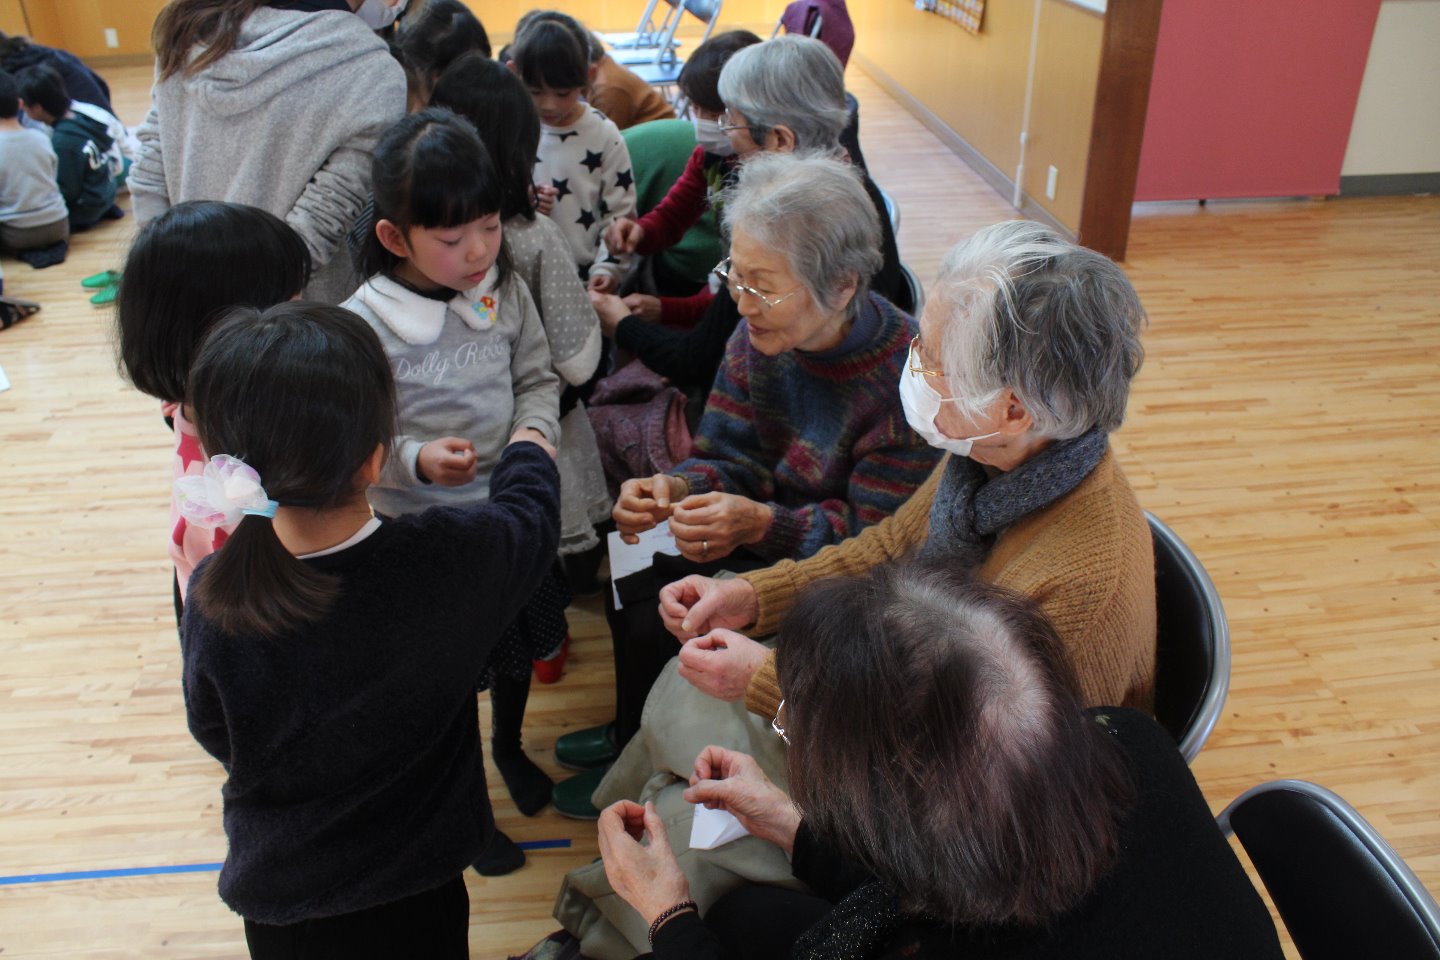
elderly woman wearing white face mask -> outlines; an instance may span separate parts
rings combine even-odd
[[[151,111],[137,132],[142,150],[129,176],[138,221],[145,222],[177,203],[193,200],[221,200],[257,206],[283,219],[306,240],[315,268],[306,298],[338,303],[359,283],[341,242],[370,196],[370,155],[379,136],[406,112],[405,74],[373,31],[391,25],[408,0],[173,0],[159,14],[151,37],[157,56]]]
[[[804,584],[827,577],[855,573],[914,551],[974,570],[980,578],[1033,597],[1051,618],[1074,660],[1084,702],[1152,708],[1155,631],[1153,560],[1147,523],[1107,441],[1123,419],[1130,383],[1143,358],[1138,336],[1146,316],[1131,285],[1115,263],[1032,222],[1014,221],[984,229],[950,253],[923,316],[899,390],[908,420],[931,444],[950,453],[920,490],[893,517],[802,562],[785,562],[726,582],[690,576],[663,589],[660,602],[667,627],[682,641],[680,674],[705,693],[727,700],[744,698],[751,711],[769,717],[780,700],[772,652],[731,629],[757,635],[772,634]]]

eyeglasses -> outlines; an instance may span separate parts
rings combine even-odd
[[[728,109],[721,113],[719,120],[719,128],[724,132],[741,129],[754,131],[755,125],[734,122],[734,118]]]
[[[921,337],[918,333],[910,342],[910,360],[908,368],[912,374],[944,379],[945,375],[942,371],[929,369],[920,362],[920,346]]]
[[[730,271],[731,259],[727,257],[716,266],[712,272],[726,284],[732,297],[738,301],[742,294],[747,294],[757,299],[766,311],[773,309],[800,291],[799,287],[786,294],[774,299],[749,286],[744,284],[733,278]]]
[[[791,744],[787,735],[783,718],[785,703],[783,698],[778,705],[775,717],[772,720],[772,729],[782,740],[788,746]]]

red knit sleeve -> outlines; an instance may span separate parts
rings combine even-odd
[[[681,175],[672,185],[661,202],[638,220],[645,232],[644,237],[635,251],[646,256],[673,247],[706,211],[708,202],[708,188],[703,169],[704,149],[697,146],[691,155]]]
[[[715,295],[707,287],[689,297],[659,297],[661,312],[660,322],[663,326],[675,329],[688,330],[696,326],[705,315]]]

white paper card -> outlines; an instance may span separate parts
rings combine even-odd
[[[638,535],[639,542],[633,545],[625,543],[618,531],[609,532],[607,540],[613,597],[616,610],[624,609],[615,583],[621,578],[652,567],[654,554],[661,553],[678,556],[680,552],[670,531],[667,519],[656,527]]]
[[[690,849],[708,850],[749,835],[749,831],[731,814],[725,810],[707,808],[702,804],[695,804],[690,841]]]
[[[0,367],[0,392],[10,389],[11,385],[2,367]]]

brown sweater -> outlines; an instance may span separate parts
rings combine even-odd
[[[980,578],[1032,597],[1051,619],[1072,657],[1085,704],[1152,709],[1156,634],[1153,548],[1147,521],[1112,451],[1108,450],[1091,474],[1066,496],[1004,530],[977,573]],[[948,455],[919,489],[895,514],[844,542],[826,547],[803,562],[785,561],[742,576],[754,586],[759,606],[757,621],[748,632],[758,636],[774,633],[791,609],[798,592],[809,583],[829,577],[860,574],[874,566],[912,553],[927,540],[930,510]],[[747,708],[760,716],[773,716],[781,698],[773,652],[751,681],[746,693]]]
[[[676,116],[673,107],[656,90],[632,71],[606,54],[596,63],[597,75],[588,92],[586,99],[594,107],[603,113],[622,130],[637,124],[659,119],[672,119]]]

